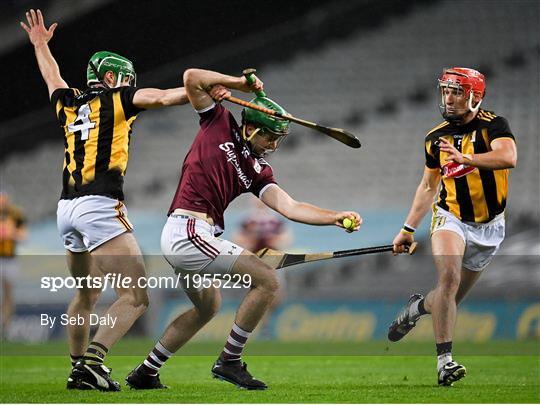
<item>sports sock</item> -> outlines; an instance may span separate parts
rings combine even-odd
[[[233,326],[226,343],[224,348],[219,357],[222,362],[233,363],[240,363],[241,355],[244,347],[251,333],[240,328],[237,324],[233,324]]]
[[[437,369],[439,370],[445,365],[449,362],[453,361],[451,352],[452,350],[452,341],[448,341],[450,342],[437,343],[436,345],[437,353]]]
[[[155,376],[159,373],[159,369],[164,365],[164,363],[174,354],[168,350],[158,341],[155,346],[150,352],[144,362],[139,366],[139,370],[143,373],[150,376]]]
[[[103,361],[108,352],[108,348],[102,344],[94,341],[92,341],[86,351],[82,357],[86,364],[91,365],[99,365],[103,364]]]
[[[418,302],[418,311],[420,315],[424,315],[428,313],[425,308],[424,305],[425,301],[425,297]]]
[[[74,367],[77,361],[81,360],[84,357],[82,356],[75,356],[71,354],[70,353],[70,358],[72,367]]]

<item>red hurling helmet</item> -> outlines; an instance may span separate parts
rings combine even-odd
[[[442,114],[445,119],[459,123],[468,112],[476,113],[479,109],[480,105],[485,94],[486,83],[484,75],[474,69],[458,67],[450,68],[444,70],[442,75],[438,81],[438,85],[441,95],[441,101],[439,107]],[[451,115],[447,113],[444,96],[444,88],[455,89],[458,93],[463,95],[467,101],[467,109],[461,114],[455,114]]]

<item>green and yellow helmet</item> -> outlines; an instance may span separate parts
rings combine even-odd
[[[87,85],[89,86],[103,82],[103,78],[107,71],[112,71],[115,75],[117,79],[114,87],[120,86],[126,76],[130,78],[130,85],[136,85],[136,74],[132,62],[128,59],[115,53],[107,51],[100,51],[93,54],[88,63],[87,70]]]
[[[289,121],[271,116],[262,112],[249,108],[244,108],[242,112],[242,124],[250,123],[263,130],[278,135],[287,135],[289,132]],[[278,112],[284,115],[288,114],[284,108],[272,100],[266,97],[256,97],[249,102],[251,103]]]

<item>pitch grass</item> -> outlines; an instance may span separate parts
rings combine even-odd
[[[437,386],[433,355],[319,355],[315,356],[281,355],[260,355],[266,345],[271,352],[277,350],[275,343],[258,343],[257,355],[246,356],[251,371],[270,385],[267,391],[245,391],[211,378],[210,369],[216,355],[187,355],[196,350],[196,343],[183,355],[179,354],[170,360],[161,372],[162,379],[171,389],[154,391],[136,391],[125,388],[119,393],[104,393],[93,391],[66,391],[65,384],[69,368],[66,356],[52,355],[13,355],[22,345],[3,346],[0,364],[0,402],[81,403],[104,403],[305,403],[483,403],[540,402],[540,368],[537,342],[523,344],[513,343],[513,348],[505,343],[483,344],[484,353],[498,352],[502,355],[476,353],[459,356],[459,360],[468,368],[467,377],[450,388]],[[141,355],[133,356],[119,355],[122,351],[131,349],[136,354],[152,346],[146,341],[126,341],[106,361],[113,370],[113,377],[121,381],[141,359]],[[419,351],[422,345],[408,345],[410,352]],[[55,343],[38,346],[46,352],[48,346],[55,347]],[[290,350],[289,344],[281,343],[283,350]],[[339,347],[340,343],[325,343],[324,345]],[[306,343],[303,348],[322,346]],[[353,347],[347,343],[343,347]],[[376,343],[367,345],[377,347]]]

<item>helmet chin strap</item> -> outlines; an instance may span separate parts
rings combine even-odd
[[[89,61],[89,64],[96,77],[96,78],[104,87],[109,88],[111,87],[105,82],[104,78],[102,79],[100,79],[98,70],[97,69],[92,61]]]
[[[471,112],[475,114],[479,111],[480,106],[483,100],[484,99],[480,99],[480,100],[474,108],[473,105],[473,93],[471,89],[468,102],[468,107],[470,111]]]
[[[260,128],[256,128],[251,134],[252,135],[247,136],[246,125],[244,124],[242,128],[242,134],[243,138],[247,141],[251,141],[256,134],[260,131]]]
[[[262,128],[257,128],[253,131],[249,137],[247,135],[246,127],[245,123],[242,127],[242,135],[244,140],[248,142],[248,145],[251,151],[255,156],[260,157],[264,157],[267,153],[271,151],[272,150],[265,150],[261,153],[260,154],[256,153],[254,146],[251,142],[251,141],[254,137],[261,129]]]
[[[123,79],[122,73],[120,72],[119,72],[117,77],[116,84],[115,83],[114,88],[117,88],[121,86]]]

